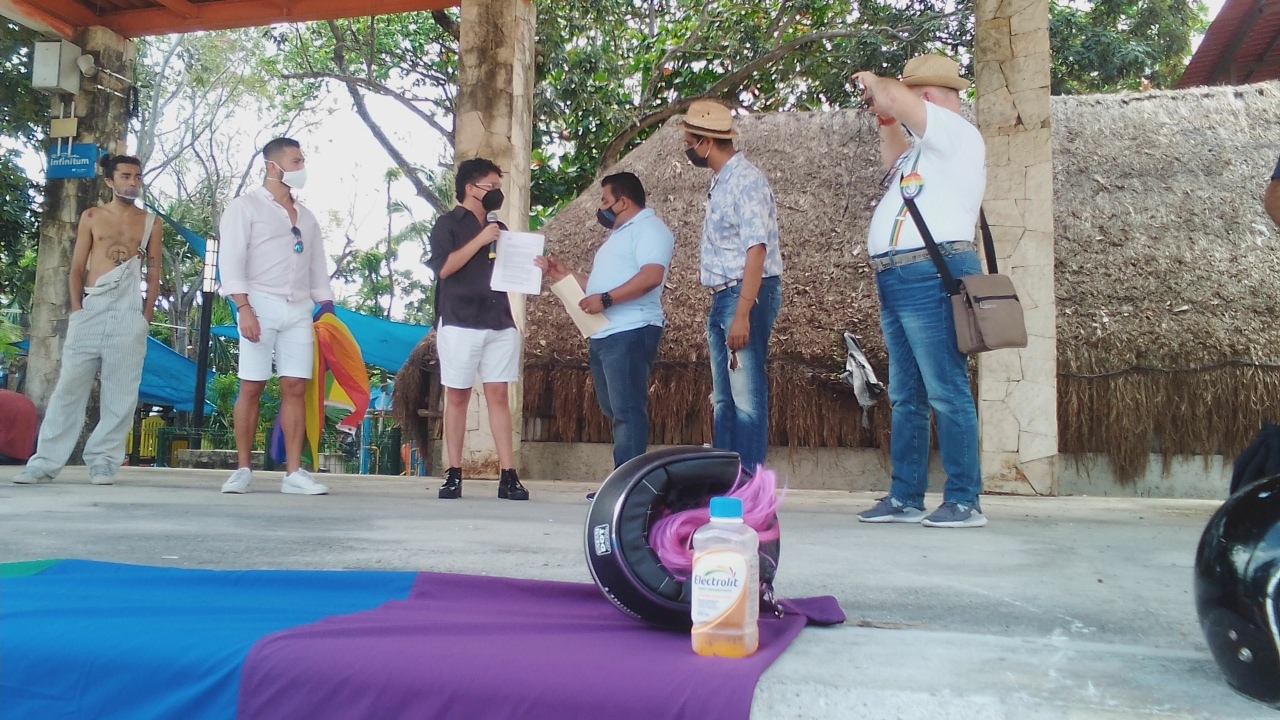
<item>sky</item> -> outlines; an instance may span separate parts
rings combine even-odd
[[[348,229],[361,249],[371,248],[386,236],[387,229],[385,172],[395,165],[351,107],[347,94],[331,87],[330,98],[333,112],[320,124],[294,135],[302,144],[308,159],[308,185],[298,196],[326,226],[331,211],[345,217],[348,222],[327,226],[326,251],[331,256],[340,252]],[[412,163],[425,166],[437,164],[444,153],[444,140],[393,100],[368,94],[368,106],[374,117]],[[412,185],[405,179],[392,184],[391,196],[411,209],[411,215],[400,214],[392,220],[393,232],[411,221],[431,218],[431,207],[415,195]],[[405,243],[398,266],[425,283],[430,275],[423,265],[418,248]],[[33,179],[42,183],[44,175],[44,159],[33,154],[26,154],[22,165]],[[1225,0],[1206,0],[1210,20],[1216,16]],[[393,309],[393,317],[401,317],[403,305],[399,303]],[[338,286],[334,289],[340,296],[355,289]],[[1201,38],[1194,38],[1192,47],[1198,47]],[[257,129],[245,128],[250,133]]]

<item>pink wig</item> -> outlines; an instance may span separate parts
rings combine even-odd
[[[664,567],[679,580],[686,580],[691,572],[693,561],[692,539],[695,531],[710,521],[709,505],[666,515],[653,524],[649,534],[649,542]],[[776,473],[760,465],[753,476],[748,477],[742,471],[727,496],[740,498],[743,502],[745,523],[757,531],[762,544],[778,540],[780,533],[776,513],[781,501],[777,488]]]

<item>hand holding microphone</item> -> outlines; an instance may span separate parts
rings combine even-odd
[[[496,211],[490,211],[487,215],[486,219],[490,226],[497,227],[499,216]],[[493,241],[490,242],[489,249],[489,260],[495,260],[497,256],[496,251],[496,233]]]

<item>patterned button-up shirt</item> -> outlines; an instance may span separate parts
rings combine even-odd
[[[701,281],[706,287],[743,279],[747,253],[750,248],[762,244],[767,246],[763,277],[781,276],[784,268],[780,250],[776,203],[766,176],[740,153],[736,153],[713,180],[709,194],[701,244]]]

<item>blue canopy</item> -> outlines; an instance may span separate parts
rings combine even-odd
[[[335,311],[339,320],[346,324],[360,348],[366,364],[381,368],[393,373],[398,373],[414,349],[431,329],[430,327],[396,322],[364,315],[338,306]],[[234,325],[214,326],[211,333],[230,339],[239,340],[238,328]]]
[[[143,404],[171,407],[180,412],[193,412],[194,400],[198,365],[154,338],[148,337],[147,347],[138,399]],[[29,341],[25,340],[15,345],[24,356],[28,351]],[[206,415],[214,410],[214,406],[206,400]],[[211,371],[208,376],[211,382],[214,375]]]

